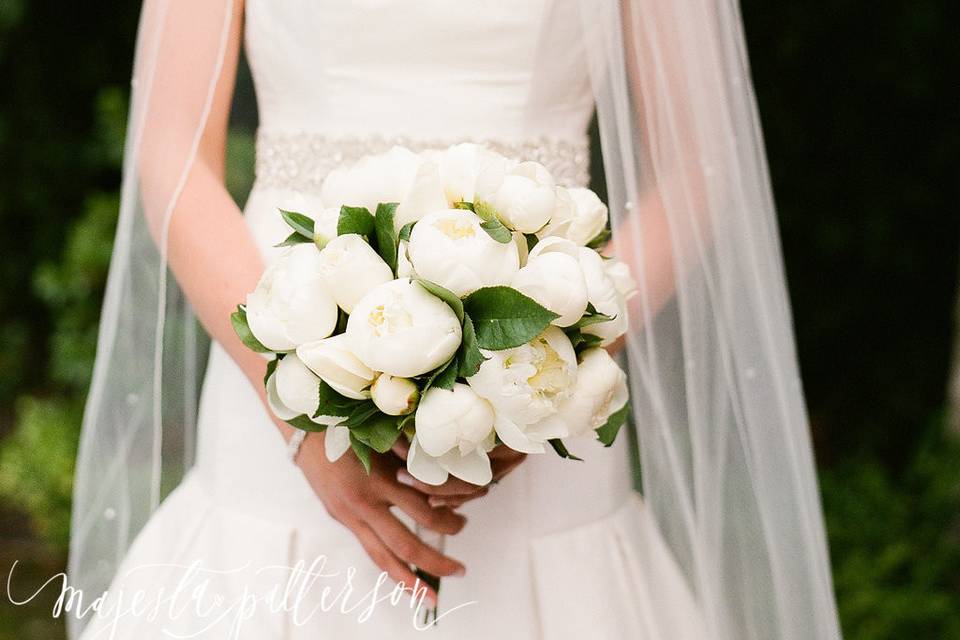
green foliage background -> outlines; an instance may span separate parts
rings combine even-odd
[[[865,640],[914,638],[960,639],[960,449],[941,433],[960,236],[954,156],[960,140],[955,103],[943,99],[959,56],[948,29],[958,21],[947,1],[877,2],[842,0],[820,7],[795,0],[777,3],[743,0],[743,10],[779,212],[800,353],[817,452],[839,604],[846,637]],[[31,586],[62,569],[69,530],[69,498],[78,428],[95,348],[96,326],[116,215],[131,55],[139,2],[0,0],[0,229],[0,451],[0,569],[4,575],[15,558],[25,562],[15,582]],[[14,608],[0,598],[0,640],[61,637],[63,625],[49,619],[49,602]],[[231,185],[238,194],[248,181],[253,149],[246,105],[231,136]]]

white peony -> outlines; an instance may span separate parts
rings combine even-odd
[[[495,412],[495,427],[497,434],[506,445],[516,450],[529,453],[544,452],[543,445],[548,439],[566,436],[566,427],[556,416],[560,403],[571,395],[577,376],[577,365],[575,352],[569,340],[561,330],[555,327],[550,327],[527,345],[500,351],[482,351],[488,359],[483,362],[477,374],[467,380],[479,396],[491,402]]]
[[[335,328],[338,314],[336,304],[327,291],[320,273],[320,256],[314,244],[304,243],[287,248],[265,270],[255,290],[247,296],[246,305],[247,321],[254,336],[266,347],[275,351],[288,351],[305,342],[321,339],[330,335]]]
[[[510,285],[560,316],[554,320],[553,324],[563,327],[573,325],[582,318],[587,305],[587,288],[577,256],[577,248],[572,242],[559,238],[548,238],[539,242],[530,252],[525,266],[518,271],[511,281]]]
[[[417,386],[411,379],[392,376],[388,374],[381,374],[374,382],[370,390],[371,396],[374,403],[380,411],[388,415],[405,415],[413,411],[421,395]]]
[[[385,153],[367,156],[352,165],[335,169],[328,174],[321,185],[320,196],[325,206],[338,208],[344,205],[355,207],[365,207],[373,214],[379,203],[401,202],[407,194],[416,176],[422,161],[421,157],[407,149],[400,147],[394,147]]]
[[[624,262],[614,258],[604,260],[604,269],[607,275],[613,282],[616,289],[620,293],[624,300],[630,300],[633,296],[637,294],[637,284],[633,277],[629,266]]]
[[[472,143],[463,143],[449,147],[438,155],[437,160],[440,176],[448,203],[452,205],[458,202],[475,202],[478,186],[488,181],[498,186],[513,164],[507,158],[480,145]]]
[[[357,302],[372,289],[378,285],[393,280],[392,270],[368,243],[358,234],[346,234],[337,237],[329,242],[320,252],[320,270],[325,286],[339,306],[350,314]]]
[[[458,349],[461,339],[461,327],[458,318],[448,305],[415,282],[407,279],[398,279],[377,286],[358,302],[348,320],[346,334],[349,338],[351,349],[363,363],[374,370],[402,377],[412,377],[426,373],[449,360]]]
[[[348,427],[339,425],[330,425],[325,430],[325,455],[329,461],[334,462],[344,455],[351,447],[350,436],[350,430]]]
[[[570,436],[580,436],[603,426],[612,414],[624,407],[628,400],[628,392],[626,375],[604,348],[593,348],[585,351],[581,354],[576,383],[572,394],[560,404],[558,415],[567,426]]]
[[[481,220],[472,211],[448,209],[429,214],[420,220],[413,229],[407,250],[412,266],[418,276],[446,287],[458,296],[464,296],[484,286],[508,284],[519,268],[519,256],[515,242],[500,243],[489,236],[481,227]]]
[[[512,168],[498,184],[484,184],[477,200],[482,200],[493,207],[502,223],[511,229],[525,233],[534,233],[541,230],[549,221],[557,206],[557,200],[554,181],[548,170],[541,164],[534,162],[523,162]]]
[[[519,259],[519,263],[521,267],[526,265],[529,255],[529,251],[530,251],[526,236],[519,232],[514,231],[512,234],[513,241],[517,248]]]
[[[277,376],[275,372],[268,377],[265,384],[266,396],[268,405],[272,413],[281,420],[286,421],[295,418],[302,414],[285,405],[280,398],[277,389]]]
[[[335,461],[350,448],[349,428],[337,425],[345,418],[333,416],[314,416],[319,403],[319,389],[320,379],[294,354],[288,354],[278,362],[275,372],[268,378],[266,385],[268,403],[275,416],[282,420],[289,420],[304,414],[317,424],[326,425],[325,434],[325,454],[330,461]]]
[[[343,417],[325,416],[314,416],[319,406],[319,390],[320,380],[294,353],[287,355],[277,363],[276,370],[267,382],[267,396],[271,409],[278,418],[285,420],[301,415],[305,415],[318,424],[336,424],[342,421]]]
[[[413,476],[428,484],[443,484],[449,473],[472,484],[487,485],[493,477],[487,452],[493,445],[494,412],[490,404],[479,396],[470,386],[456,383],[451,391],[433,387],[425,393],[417,409],[416,418],[416,434],[408,454],[408,469]]]
[[[376,374],[359,360],[350,350],[348,337],[344,334],[339,334],[325,339],[300,345],[296,351],[296,355],[311,371],[341,395],[354,399],[370,398],[369,388]]]
[[[439,169],[435,162],[427,160],[421,164],[408,190],[400,200],[394,215],[394,225],[397,232],[408,223],[415,222],[432,212],[446,209],[448,206],[440,176]]]
[[[414,278],[418,277],[409,258],[408,250],[409,242],[405,240],[399,240],[398,245],[397,272],[398,278]]]
[[[568,189],[558,188],[558,202],[563,204],[557,207],[549,224],[538,234],[542,237],[555,236],[566,238],[580,246],[584,246],[603,232],[606,227],[608,216],[608,208],[592,190],[585,188],[572,188]]]
[[[337,237],[337,230],[340,214],[340,208],[324,208],[315,215],[310,216],[314,221],[314,241],[318,248],[323,248],[328,243]]]
[[[627,302],[636,292],[636,286],[627,266],[622,262],[612,259],[605,260],[594,250],[582,247],[579,254],[579,261],[587,287],[588,299],[597,311],[615,317],[610,321],[588,325],[581,330],[602,338],[603,347],[612,343],[628,330],[628,313]]]

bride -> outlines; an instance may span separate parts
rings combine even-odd
[[[437,638],[828,639],[839,636],[771,198],[737,8],[733,0],[198,0],[146,0],[141,18],[128,134],[122,206],[78,464],[69,580],[77,598],[70,623],[73,638],[407,638],[423,628],[422,612],[439,596],[439,624],[425,632]],[[328,463],[322,437],[299,438],[264,407],[264,360],[241,345],[230,326],[229,314],[253,287],[286,234],[277,207],[310,213],[322,207],[320,185],[329,170],[399,144],[419,151],[471,140],[517,159],[540,161],[566,186],[585,185],[589,177],[587,126],[597,112],[615,253],[632,264],[639,286],[622,355],[629,365],[634,427],[609,450],[590,440],[566,442],[585,462],[493,452],[496,483],[486,490],[455,479],[433,488],[405,474],[399,450],[377,458],[368,477],[352,455]],[[241,42],[253,71],[259,112],[255,185],[242,214],[224,186],[226,137]],[[444,579],[421,603],[392,587],[415,582],[414,565]],[[195,318],[214,341],[208,353],[199,347]],[[634,453],[638,452],[644,499],[634,489]]]

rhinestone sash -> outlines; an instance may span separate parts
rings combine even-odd
[[[403,146],[415,152],[445,148],[459,142],[477,142],[511,159],[540,162],[551,172],[558,184],[569,186],[586,186],[589,182],[589,141],[587,135],[575,141],[544,137],[521,141],[424,139],[399,136],[335,136],[311,133],[275,132],[258,131],[256,143],[256,168],[257,186],[310,193],[319,193],[324,178],[334,168],[355,162],[364,156],[385,152],[394,146]]]

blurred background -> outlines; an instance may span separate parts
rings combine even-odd
[[[817,5],[797,0],[743,0],[743,11],[779,213],[801,362],[816,449],[838,601],[847,639],[960,639],[960,342],[958,338],[958,174],[954,161],[960,145],[959,102],[948,94],[957,70],[956,10],[947,0],[835,0]],[[139,1],[95,0],[79,3],[32,0],[0,0],[0,331],[0,578],[19,560],[13,594],[22,598],[65,566],[72,470],[117,209],[123,137]],[[38,598],[30,606],[14,607],[0,596],[0,640],[63,638],[62,622],[50,618],[51,598]],[[254,120],[248,106],[239,110],[231,136],[230,187],[239,196],[251,178]]]

